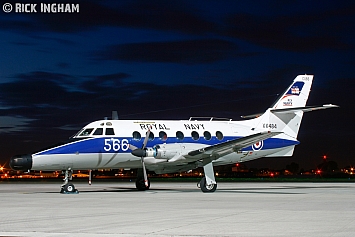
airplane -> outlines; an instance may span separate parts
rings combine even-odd
[[[292,156],[295,146],[299,144],[297,137],[304,112],[338,107],[337,105],[329,104],[318,106],[306,106],[314,75],[298,75],[292,83],[270,108],[263,113],[246,116],[242,116],[245,120],[235,121],[231,119],[223,120],[213,118],[191,118],[187,120],[147,120],[143,119],[129,120],[118,120],[117,113],[112,120],[101,120],[90,123],[84,127],[67,141],[31,154],[13,156],[9,161],[11,169],[27,171],[32,170],[53,171],[62,170],[65,174],[60,193],[69,193],[78,192],[71,182],[73,170],[123,169],[138,169],[136,184],[137,190],[147,190],[151,187],[146,171],[153,171],[157,174],[184,172],[200,167],[204,168],[204,176],[198,184],[202,192],[213,192],[218,188],[214,172],[214,166],[239,163],[265,157],[287,157]]]

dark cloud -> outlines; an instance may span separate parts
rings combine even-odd
[[[82,123],[109,116],[112,110],[118,110],[123,117],[134,118],[130,114],[142,115],[151,118],[157,118],[157,114],[151,111],[159,111],[159,118],[176,118],[176,106],[171,105],[170,97],[179,102],[179,117],[183,118],[194,115],[205,115],[223,116],[232,115],[236,111],[230,111],[229,103],[244,103],[246,98],[251,98],[243,88],[215,88],[207,86],[193,85],[178,85],[172,86],[147,83],[123,82],[122,80],[129,78],[129,74],[119,73],[96,76],[86,76],[85,79],[70,77],[71,80],[77,80],[76,87],[69,90],[63,86],[63,81],[69,80],[67,75],[36,71],[26,74],[18,74],[15,81],[0,84],[0,92],[2,105],[8,109],[0,111],[0,116],[8,115],[34,119],[35,128],[39,126],[62,127],[69,128],[68,124]],[[245,96],[242,101],[236,101],[235,93],[242,97]],[[257,91],[261,91],[266,87],[261,85]],[[215,104],[221,104],[216,111]],[[233,115],[237,117],[242,114]]]
[[[130,61],[141,62],[161,62],[176,63],[189,64],[210,63],[230,58],[236,51],[237,47],[233,42],[216,39],[208,39],[204,40],[192,40],[186,41],[164,42],[138,43],[109,46],[107,49],[93,54],[97,59]]]
[[[126,84],[122,80],[129,78],[131,75],[124,73],[115,73],[113,74],[109,74],[94,76],[86,76],[87,80],[80,85],[80,88],[85,90],[86,91],[94,93],[98,93],[102,92],[103,93],[109,89],[111,89],[115,88],[115,89],[119,88],[123,85],[125,85]]]
[[[237,13],[228,17],[226,35],[247,41],[265,47],[284,50],[305,52],[323,49],[338,49],[342,50],[352,48],[352,47],[347,41],[346,37],[350,37],[349,32],[355,27],[354,22],[355,7],[353,6],[348,8],[337,9],[319,13],[316,12],[293,15],[280,15],[264,16],[242,13]]]

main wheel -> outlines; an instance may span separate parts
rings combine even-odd
[[[136,188],[140,191],[142,191],[149,190],[150,186],[150,181],[148,178],[148,187],[145,186],[145,184],[144,179],[137,179],[136,182]]]
[[[204,178],[206,177],[202,178],[199,184],[201,185],[199,185],[200,187],[202,192],[208,193],[209,192],[215,192],[215,191],[217,188],[217,183],[215,184],[207,185],[206,182],[206,178]]]
[[[63,190],[66,192],[75,192],[75,186],[73,184],[69,183],[65,185],[64,184]]]

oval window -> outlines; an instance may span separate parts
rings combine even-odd
[[[141,135],[138,131],[134,131],[132,135],[134,140],[139,141],[141,139]]]
[[[152,132],[150,132],[148,140],[150,141],[154,140],[154,133]]]
[[[177,139],[179,140],[183,140],[184,139],[184,135],[181,131],[177,131],[176,134]]]
[[[197,141],[199,139],[199,135],[198,132],[194,131],[192,131],[191,134],[193,140]]]
[[[218,140],[222,140],[223,138],[223,136],[222,132],[218,131],[216,132],[216,136]]]
[[[206,132],[205,130],[204,135],[205,140],[209,140],[207,141],[211,140],[211,133],[207,131]]]
[[[159,137],[162,141],[166,141],[167,139],[167,135],[164,131],[160,131],[159,133]]]

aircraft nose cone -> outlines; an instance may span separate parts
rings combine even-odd
[[[21,170],[26,171],[31,169],[32,167],[32,155],[28,154],[26,155],[16,155],[11,158],[9,163],[10,167],[14,170]]]

